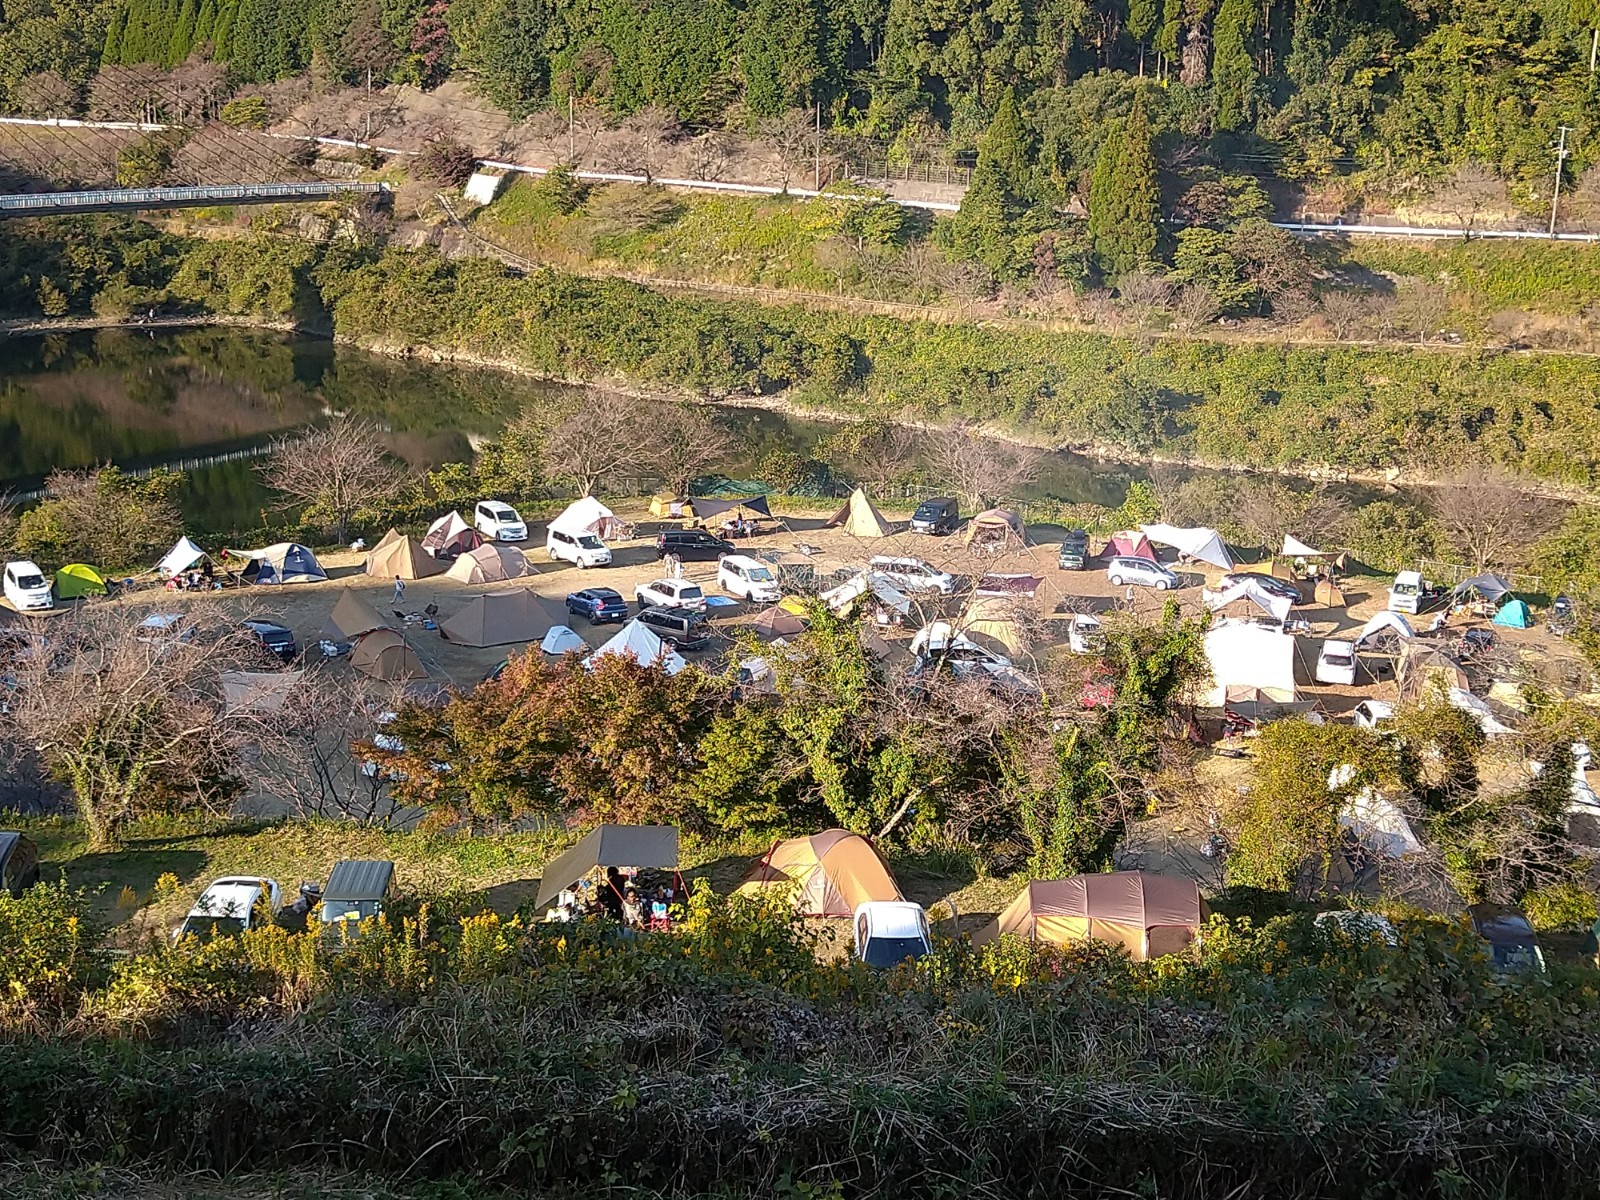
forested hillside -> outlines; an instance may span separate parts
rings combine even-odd
[[[1525,205],[1549,195],[1556,127],[1571,126],[1569,172],[1576,177],[1594,158],[1595,75],[1590,64],[1592,30],[1600,19],[1597,0],[1468,0],[1445,5],[1422,0],[901,0],[238,0],[7,0],[0,8],[0,102],[10,108],[78,98],[101,65],[177,64],[193,57],[223,61],[237,84],[268,81],[309,70],[322,80],[438,82],[452,72],[468,74],[488,100],[517,116],[574,96],[620,116],[654,105],[694,128],[740,123],[818,105],[831,128],[921,147],[940,142],[971,149],[1010,96],[1017,102],[1044,185],[1060,195],[1095,168],[1095,130],[1129,112],[1138,79],[1159,152],[1168,159],[1199,147],[1300,180],[1360,169],[1371,186],[1398,188],[1469,161],[1501,174]]]

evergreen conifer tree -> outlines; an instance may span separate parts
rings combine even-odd
[[[1136,95],[1130,114],[1119,130],[1105,138],[1091,175],[1088,228],[1096,257],[1104,273],[1111,277],[1133,269],[1151,258],[1158,242],[1159,196],[1152,137],[1142,96]]]

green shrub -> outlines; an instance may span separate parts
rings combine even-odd
[[[269,114],[265,98],[258,95],[237,97],[230,100],[223,105],[218,114],[218,119],[223,123],[237,129],[264,130],[269,123]]]
[[[1521,905],[1536,929],[1541,932],[1586,932],[1600,915],[1594,890],[1575,882],[1561,882],[1530,890],[1521,898]]]

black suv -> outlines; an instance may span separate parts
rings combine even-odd
[[[709,643],[710,639],[704,614],[690,610],[652,607],[644,609],[638,616],[637,620],[679,651],[692,652],[704,649]]]
[[[244,632],[256,641],[260,648],[287,663],[292,663],[299,653],[293,631],[277,622],[263,619],[247,619],[240,624]]]
[[[665,530],[658,535],[656,547],[656,559],[661,560],[668,554],[672,554],[682,561],[716,561],[726,554],[733,553],[736,548],[732,543],[716,537],[702,530]]]
[[[1086,568],[1088,557],[1088,534],[1082,529],[1066,532],[1059,549],[1058,566],[1060,570],[1082,570]]]
[[[925,500],[914,510],[909,527],[911,532],[942,536],[954,533],[960,522],[958,503],[956,499],[946,497]]]

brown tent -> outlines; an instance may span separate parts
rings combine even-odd
[[[759,898],[777,888],[794,887],[794,903],[801,916],[850,917],[861,903],[872,901],[898,901],[904,898],[883,860],[865,838],[840,829],[831,829],[812,836],[779,841],[751,870],[737,890],[738,894]]]
[[[371,677],[388,681],[427,678],[426,672],[402,635],[385,627],[365,633],[357,640],[350,656],[351,666]]]
[[[775,605],[763,612],[749,623],[749,629],[758,636],[767,639],[792,638],[801,633],[808,627],[809,621],[807,617]]]
[[[376,609],[353,590],[346,587],[323,628],[324,633],[337,641],[350,641],[362,634],[386,626],[386,620]]]
[[[1003,546],[1012,541],[1022,542],[1025,538],[1025,526],[1019,515],[1008,510],[992,509],[978,514],[969,521],[964,534],[964,540],[968,545],[989,546]]]
[[[484,593],[474,598],[464,608],[441,625],[440,632],[449,641],[468,646],[489,646],[531,641],[541,638],[552,623],[547,617],[537,597],[526,588]]]
[[[1196,938],[1209,913],[1194,880],[1135,872],[1118,872],[1032,882],[997,918],[974,938],[975,945],[986,943],[1006,932],[1061,945],[1093,939],[1125,947],[1135,960],[1142,961],[1181,950]]]
[[[892,526],[872,504],[862,489],[858,487],[851,494],[847,501],[826,523],[825,527],[842,527],[845,532],[859,538],[875,538],[891,536]]]
[[[1441,649],[1415,640],[1401,642],[1396,671],[1401,698],[1412,699],[1424,693],[1430,681],[1437,679],[1446,688],[1470,689],[1469,680],[1461,664]]]
[[[425,552],[421,544],[406,534],[391,541],[387,540],[368,554],[364,567],[366,575],[387,579],[399,578],[408,580],[424,578],[442,573],[447,567]]]
[[[380,549],[399,539],[403,536],[397,528],[391,526],[373,549]]]
[[[467,584],[504,582],[529,574],[531,569],[522,551],[513,547],[486,543],[457,557],[446,573],[449,578]]]
[[[1324,578],[1316,583],[1314,595],[1316,604],[1326,607],[1334,607],[1343,608],[1346,604],[1345,598],[1342,591],[1332,579]]]

